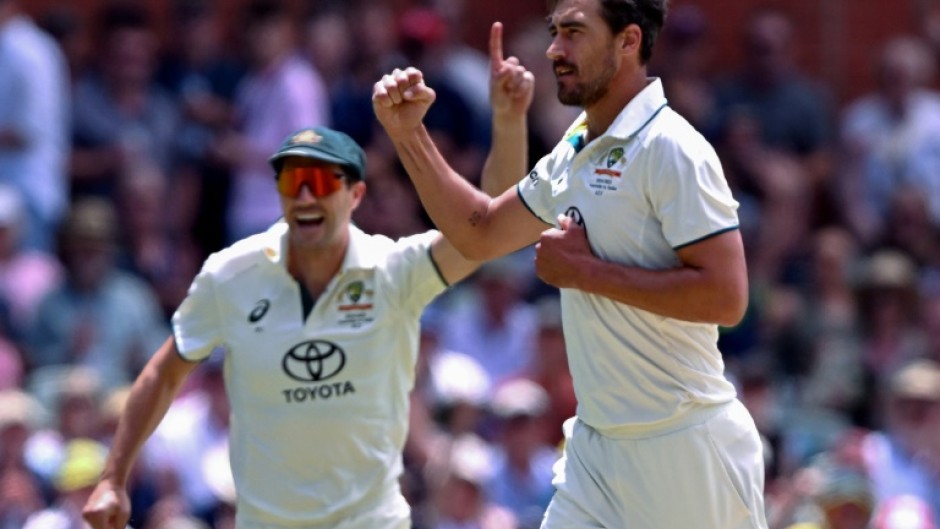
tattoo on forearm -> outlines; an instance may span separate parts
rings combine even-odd
[[[481,212],[479,211],[474,211],[469,219],[469,221],[470,225],[476,227],[481,221],[483,216]]]

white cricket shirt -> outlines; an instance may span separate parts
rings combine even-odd
[[[516,186],[521,199],[538,218],[555,226],[558,214],[565,214],[584,226],[594,254],[607,261],[650,269],[665,269],[680,266],[675,249],[738,227],[737,202],[733,199],[714,148],[684,119],[667,106],[660,79],[653,79],[623,110],[607,131],[577,152],[575,145],[586,127],[584,114],[577,119],[561,142]],[[682,421],[687,412],[707,404],[727,402],[735,397],[735,389],[723,374],[724,364],[717,347],[718,326],[666,318],[607,298],[573,289],[562,289],[563,324],[581,420],[604,433],[629,435],[665,429]]]
[[[280,222],[264,233],[247,238],[210,257],[194,281],[187,297],[173,317],[175,339],[182,356],[189,360],[204,360],[217,345],[225,348],[225,382],[232,409],[230,444],[232,469],[237,491],[238,529],[330,527],[340,521],[380,510],[389,520],[389,528],[408,518],[408,508],[399,491],[398,478],[402,469],[401,454],[408,424],[408,393],[412,389],[419,336],[419,318],[425,305],[446,287],[429,254],[435,231],[394,241],[350,228],[350,245],[340,270],[316,302],[308,318],[303,319],[300,285],[286,272],[286,224]]]

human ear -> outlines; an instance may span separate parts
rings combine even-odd
[[[622,30],[620,34],[622,51],[626,53],[639,53],[642,41],[643,35],[642,31],[638,25],[634,24],[630,24]]]

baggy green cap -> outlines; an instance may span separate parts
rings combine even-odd
[[[284,157],[295,156],[319,160],[344,166],[351,171],[350,177],[355,180],[365,180],[365,154],[361,147],[347,134],[325,127],[314,127],[298,130],[287,137],[278,150],[269,160],[276,172],[280,170]]]

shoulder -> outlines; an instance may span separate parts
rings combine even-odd
[[[206,260],[203,266],[203,273],[211,275],[220,281],[228,281],[260,266],[266,261],[277,258],[281,248],[282,239],[286,234],[286,224],[278,223],[267,231],[247,237],[234,243],[230,246],[210,255]]]
[[[360,265],[364,267],[381,267],[399,257],[419,251],[425,251],[429,250],[438,232],[433,230],[400,238],[395,240],[383,235],[367,234],[357,228],[353,228],[351,236]]]
[[[656,120],[652,122],[647,133],[643,139],[644,145],[655,158],[663,157],[672,157],[697,161],[717,161],[717,154],[714,148],[704,135],[693,126],[682,116],[669,107],[665,107]]]

